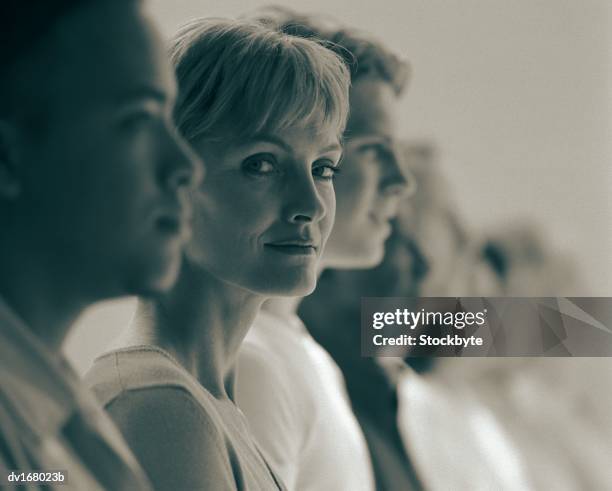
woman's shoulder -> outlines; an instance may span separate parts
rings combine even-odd
[[[196,407],[215,418],[216,412],[213,397],[177,362],[167,353],[161,349],[153,346],[139,346],[114,350],[97,358],[90,369],[85,375],[84,380],[94,393],[102,405],[108,408],[112,404],[116,405],[119,400],[142,404],[174,404],[188,411],[190,406]]]
[[[175,437],[190,439],[205,436],[222,447],[225,433],[223,423],[214,407],[210,405],[205,405],[189,391],[183,387],[176,385],[159,385],[145,387],[124,391],[106,405],[106,409],[123,433],[128,432],[136,434],[144,434],[143,429],[148,428],[153,429],[160,434],[171,434]]]
[[[190,455],[215,455],[223,468],[227,458],[226,429],[214,403],[214,398],[195,379],[164,351],[152,346],[141,346],[111,351],[97,358],[84,378],[121,431],[124,437],[138,456],[148,462],[158,462],[165,455],[180,455],[183,460],[189,460]],[[191,449],[183,456],[183,449]],[[165,453],[172,447],[172,452]]]
[[[161,489],[234,489],[234,480],[226,428],[213,405],[205,405],[185,387],[177,385],[158,385],[130,389],[124,391],[107,404],[106,409],[128,444],[153,482]]]

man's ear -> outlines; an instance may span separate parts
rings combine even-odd
[[[7,121],[0,119],[0,200],[12,200],[17,198],[21,192],[20,165],[20,160],[21,154],[19,146],[19,134],[17,129],[14,125]]]

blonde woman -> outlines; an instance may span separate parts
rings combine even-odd
[[[338,366],[325,349],[314,340],[296,313],[301,298],[275,299],[266,304],[247,337],[240,354],[237,399],[264,451],[291,490],[367,491],[379,488],[380,479],[376,480],[366,440],[350,406],[343,377]],[[351,67],[350,116],[345,134],[343,172],[336,182],[337,210],[334,228],[324,253],[320,268],[371,268],[383,259],[385,242],[391,230],[390,223],[409,187],[410,180],[402,171],[396,151],[396,122],[398,101],[407,81],[407,64],[379,43],[358,31],[318,19],[277,8],[263,13],[262,20],[278,30],[307,38],[320,38],[329,42]],[[339,292],[333,291],[328,298],[328,304],[315,307],[329,313]],[[345,354],[359,357],[358,347]]]
[[[175,117],[180,131],[207,163],[208,179],[194,195],[194,235],[186,249],[184,263],[175,289],[151,302],[141,301],[134,322],[117,343],[117,349],[97,359],[87,378],[132,447],[157,489],[270,490],[284,487],[268,465],[251,438],[246,419],[234,403],[234,377],[237,351],[263,301],[273,296],[309,294],[315,287],[320,256],[332,226],[335,210],[333,179],[341,158],[341,137],[347,117],[349,74],[340,58],[316,42],[281,34],[255,23],[203,18],[188,25],[173,40],[171,52],[180,88]]]

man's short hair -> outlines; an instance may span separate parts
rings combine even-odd
[[[345,127],[348,111],[348,94],[350,78],[347,68],[338,56],[318,43],[278,32],[253,21],[220,19],[198,19],[184,26],[172,40],[170,53],[176,72],[179,89],[179,95],[175,110],[175,120],[180,132],[189,142],[202,137],[222,140],[230,134],[236,137],[252,136],[261,132],[273,132],[294,126],[320,128],[332,127],[340,135]]]
[[[2,62],[0,66],[0,72],[4,77],[12,64],[42,41],[48,33],[59,20],[71,10],[93,0],[1,0],[0,5],[0,58]]]
[[[28,78],[30,74],[25,74],[18,66],[20,62],[35,56],[39,48],[46,46],[45,41],[58,22],[73,9],[91,0],[1,0],[0,5],[0,117],[14,116],[16,112],[24,113],[30,109],[20,89],[24,77]]]
[[[0,118],[20,119],[36,125],[43,119],[44,111],[40,106],[40,100],[50,98],[46,91],[53,92],[54,83],[59,82],[44,68],[53,64],[62,68],[73,69],[63,62],[57,39],[61,37],[62,21],[76,11],[96,2],[107,2],[111,0],[0,0]],[[61,70],[53,70],[56,75]],[[129,0],[112,0],[119,2]],[[34,92],[38,95],[32,98]]]
[[[389,83],[397,95],[401,94],[408,82],[410,70],[408,62],[397,55],[382,44],[365,33],[353,28],[346,27],[327,17],[304,14],[285,7],[271,6],[257,10],[248,17],[258,21],[282,32],[301,37],[319,39],[328,43],[328,47],[341,56],[349,67],[353,84],[361,77],[373,76]]]

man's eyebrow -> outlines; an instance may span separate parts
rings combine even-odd
[[[342,151],[343,149],[339,142],[335,142],[337,143],[333,143],[321,149],[320,148],[320,152],[325,152],[323,153],[334,151]]]
[[[117,100],[118,104],[127,103],[142,100],[149,100],[153,99],[161,104],[165,104],[170,101],[174,100],[173,94],[168,93],[168,91],[155,87],[139,87],[122,93],[118,95]]]
[[[388,146],[392,145],[393,139],[391,136],[384,134],[361,134],[357,133],[355,134],[345,134],[344,139],[345,143],[356,142],[361,146],[387,145]]]

